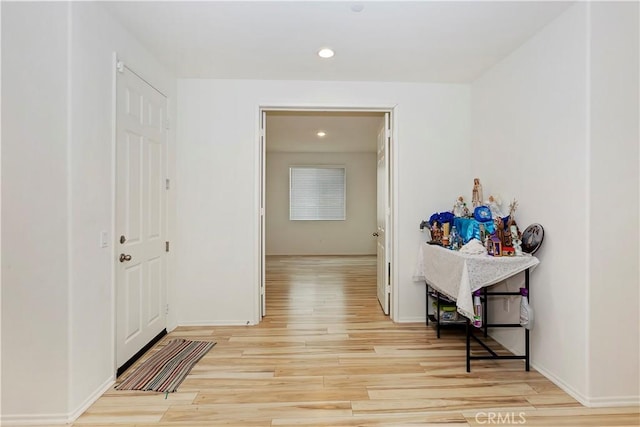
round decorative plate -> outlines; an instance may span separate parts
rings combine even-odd
[[[538,250],[542,243],[544,236],[544,232],[543,227],[539,224],[530,224],[524,231],[521,238],[522,242],[522,250],[527,253],[533,254]]]
[[[474,219],[478,221],[479,222],[487,222],[492,220],[492,214],[489,207],[485,206],[479,206],[474,209]]]

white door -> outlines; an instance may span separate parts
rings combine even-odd
[[[266,205],[265,201],[266,197],[266,149],[266,111],[261,111],[261,128],[259,153],[260,171],[260,252],[260,313],[262,317],[266,315],[266,255],[265,244],[266,240],[265,231],[265,209]]]
[[[166,128],[167,100],[163,95],[120,63],[117,75],[116,112],[116,258],[116,365],[120,367],[148,343],[166,327],[166,277],[165,234],[166,226],[165,203]]]
[[[389,113],[385,113],[384,122],[378,133],[377,162],[377,230],[374,234],[377,239],[377,295],[381,306],[385,314],[389,315],[390,299],[390,256],[388,244],[389,238],[390,210],[390,191],[389,187],[390,166],[389,157],[390,135],[390,126]]]

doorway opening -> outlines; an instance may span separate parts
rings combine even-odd
[[[352,108],[346,109],[274,108],[262,107],[260,111],[258,202],[258,291],[257,305],[258,321],[266,315],[266,255],[282,256],[369,255],[375,259],[377,294],[381,311],[393,319],[394,270],[394,222],[393,209],[394,167],[393,108]],[[298,185],[305,190],[302,202],[296,190]],[[316,195],[307,201],[307,194]]]

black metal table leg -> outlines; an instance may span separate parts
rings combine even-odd
[[[436,323],[437,337],[439,340],[440,336],[440,320],[441,322],[440,313],[440,294],[437,290],[436,292],[437,306],[436,314],[435,312]]]
[[[481,301],[482,313],[482,317],[484,333],[484,337],[487,338],[488,336],[488,307],[487,288],[485,287],[483,288],[482,289],[482,297],[484,301]]]
[[[425,293],[426,313],[426,326],[429,326],[429,286],[428,284],[424,284],[426,285],[425,288],[426,289]]]
[[[469,373],[471,368],[470,363],[470,335],[472,332],[471,328],[470,321],[468,318],[466,321],[466,372],[468,372]]]
[[[514,360],[525,360],[525,370],[530,372],[530,330],[525,328],[525,351],[524,355],[500,355],[493,350],[478,336],[474,334],[474,328],[467,318],[466,355],[467,372],[470,372],[470,360],[477,360],[501,359]],[[488,328],[523,328],[519,323],[507,323],[497,324],[488,322],[488,296],[516,296],[521,295],[521,292],[503,291],[491,292],[487,292],[486,288],[483,288],[482,295],[483,300],[482,304],[484,311],[482,315],[483,324],[481,328],[482,333],[486,338]],[[471,356],[470,349],[470,345],[471,340],[475,341],[485,350],[490,354],[488,355],[477,355]],[[525,269],[525,289],[530,290],[529,284],[530,278],[530,269]]]
[[[529,329],[525,329],[525,367],[526,371],[530,371],[530,333]],[[529,302],[530,304],[529,277],[530,270],[526,268],[525,273],[525,287],[527,291]]]

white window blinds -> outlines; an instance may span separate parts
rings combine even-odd
[[[345,220],[345,168],[341,166],[315,166],[311,167],[299,166],[291,166],[290,171],[290,220]]]

